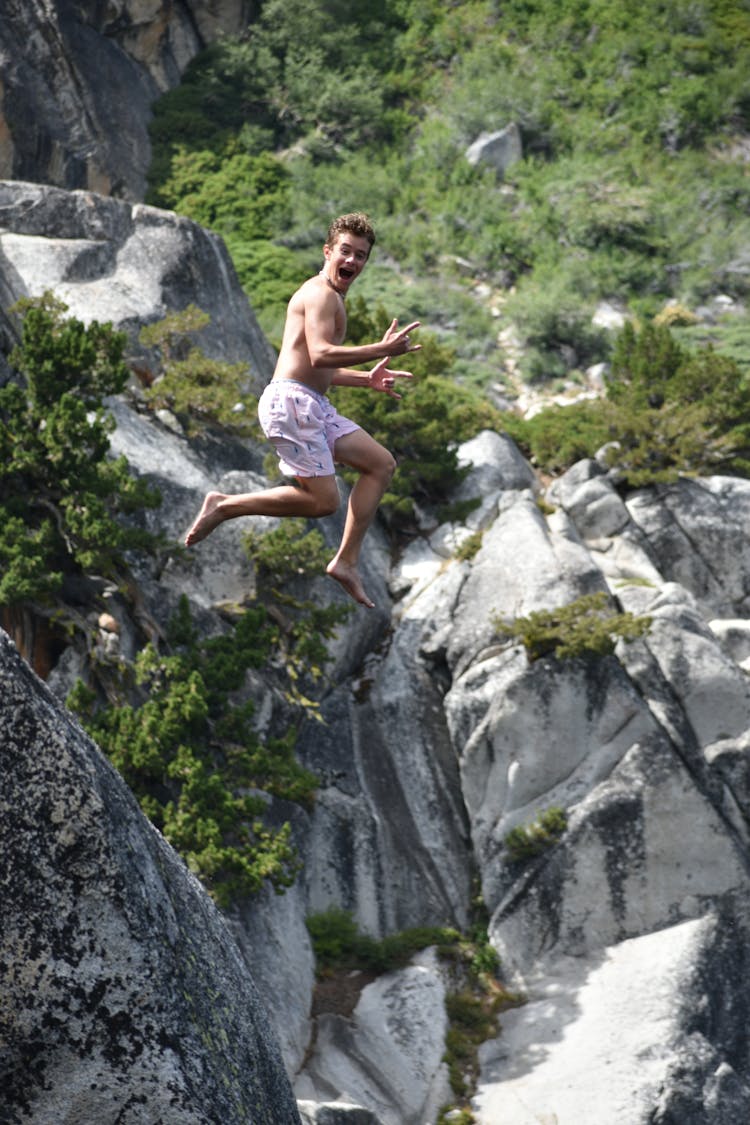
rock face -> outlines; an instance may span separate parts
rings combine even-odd
[[[318,1015],[315,1045],[296,1088],[303,1107],[311,1096],[320,1102],[325,1098],[348,1090],[350,1098],[374,1111],[381,1125],[415,1125],[435,1119],[440,1109],[451,1097],[444,1057],[447,1020],[445,1007],[446,985],[433,951],[429,950],[415,957],[412,965],[402,970],[386,974],[364,988],[351,1020],[330,1012]]]
[[[367,537],[363,567],[377,610],[356,609],[336,637],[320,721],[302,724],[296,750],[321,781],[312,811],[283,806],[306,865],[292,893],[235,904],[230,927],[270,1012],[306,1121],[429,1125],[447,1092],[438,1044],[443,983],[429,957],[366,987],[353,1013],[310,1017],[315,968],[304,918],[331,905],[344,906],[373,937],[419,924],[467,924],[476,871],[505,975],[529,997],[526,1006],[503,1016],[501,1035],[483,1046],[474,1112],[481,1125],[527,1125],[546,1119],[565,1125],[723,1125],[747,1120],[750,1102],[747,955],[750,921],[750,546],[750,481],[725,478],[685,480],[624,495],[598,460],[581,461],[545,491],[507,434],[483,433],[458,451],[471,470],[456,498],[482,500],[464,524],[443,524],[415,540],[391,566],[386,538],[376,526]],[[176,291],[185,303],[217,285],[215,240],[183,220],[94,196],[26,185],[0,186],[3,293],[38,292],[45,272],[78,316],[110,319],[131,329],[165,311]],[[222,437],[190,442],[124,396],[110,404],[117,423],[111,447],[162,489],[163,508],[143,514],[150,527],[179,540],[209,486],[240,492],[263,485],[263,448]],[[144,563],[136,575],[145,613],[161,628],[185,593],[203,631],[224,631],[223,606],[253,593],[254,576],[241,548],[244,523],[236,520],[158,570]],[[508,640],[502,622],[602,592],[616,609],[652,618],[647,634],[601,659],[530,661],[523,647]],[[553,805],[567,811],[567,830],[549,850],[525,862],[512,857],[505,837]],[[218,353],[234,359],[247,343],[248,310],[225,279],[210,310],[226,304]],[[258,673],[248,686],[263,730],[290,717]],[[137,631],[124,604],[112,599],[116,629],[101,639],[132,659]],[[129,874],[122,902],[149,897],[155,860]],[[65,854],[70,865],[93,864],[106,843],[83,836]],[[75,653],[52,670],[49,684],[62,696],[77,670]],[[79,1024],[53,1006],[45,1034],[62,1038]],[[321,577],[307,593],[318,601],[345,596]],[[318,524],[333,552],[342,513]],[[92,794],[113,776],[94,755]],[[81,961],[81,981],[109,962]],[[478,550],[470,559],[455,556],[470,535]],[[152,832],[149,855],[169,855]],[[87,921],[93,908],[86,897],[77,918]],[[150,954],[161,967],[166,938]]]
[[[69,306],[69,314],[87,323],[91,320],[108,321],[130,334],[132,355],[148,363],[148,357],[136,341],[140,327],[193,303],[211,316],[211,323],[194,339],[212,357],[249,364],[248,388],[257,391],[269,380],[276,359],[260,330],[221,239],[186,218],[139,204],[133,205],[87,192],[73,192],[27,183],[0,182],[0,272],[2,276],[0,329],[7,343],[12,341],[17,329],[7,314],[8,307],[21,296],[37,296],[50,289]]]
[[[2,1119],[7,1122],[120,1121],[145,1125],[201,1125],[258,1122],[295,1125],[299,1119],[277,1045],[247,969],[222,919],[196,880],[141,814],[124,783],[21,660],[4,632],[0,637],[0,751],[2,843],[0,961],[2,996]]]
[[[84,189],[135,200],[142,199],[151,154],[147,128],[152,104],[159,95],[177,85],[187,63],[218,34],[236,32],[244,26],[256,5],[250,0],[114,0],[108,4],[82,5],[69,0],[5,0],[0,28],[0,177],[53,184],[68,189]]]

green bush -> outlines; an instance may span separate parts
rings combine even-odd
[[[153,547],[155,539],[125,522],[124,517],[144,506],[157,507],[160,495],[130,474],[125,457],[109,458],[109,436],[115,425],[104,404],[105,397],[122,391],[129,374],[123,360],[125,337],[109,324],[85,324],[65,315],[67,307],[48,293],[41,298],[24,300],[15,307],[23,316],[20,342],[9,359],[18,376],[0,389],[0,517],[4,531],[0,543],[0,605],[53,601],[60,592],[64,576],[92,572],[112,578],[122,573],[127,549]]]
[[[553,405],[541,411],[528,420],[508,415],[504,419],[504,425],[508,432],[538,467],[547,473],[556,474],[564,471],[577,461],[592,456],[606,443],[614,438],[607,413],[600,401],[587,400],[565,406]]]
[[[651,619],[645,616],[637,617],[629,613],[612,612],[609,608],[610,601],[604,592],[581,596],[571,603],[552,610],[540,610],[510,622],[504,622],[496,618],[495,625],[500,633],[521,641],[532,661],[551,654],[561,660],[582,657],[599,657],[613,653],[618,636],[626,641],[642,636],[649,628]]]
[[[239,412],[234,408],[250,396],[250,371],[246,364],[209,359],[198,347],[189,344],[189,337],[210,324],[210,316],[192,304],[180,311],[169,313],[164,319],[142,328],[138,339],[146,346],[157,349],[160,354],[161,369],[156,381],[143,392],[147,402],[154,408],[168,408],[181,418],[189,432],[194,432],[210,421],[246,436],[261,437],[255,409]]]
[[[274,830],[265,823],[266,794],[310,805],[317,785],[315,776],[301,767],[294,758],[294,732],[263,743],[254,732],[252,704],[234,704],[229,695],[241,686],[248,668],[265,666],[273,650],[277,632],[262,606],[249,610],[240,618],[232,635],[199,640],[191,622],[185,598],[169,629],[173,651],[164,655],[148,644],[135,659],[135,680],[142,702],[128,703],[125,681],[121,688],[122,696],[115,705],[97,706],[96,695],[80,682],[67,700],[140,800],[142,808],[223,907],[237,896],[255,893],[267,880],[278,892],[292,884],[300,866],[288,823]]]
[[[173,157],[170,177],[160,185],[158,201],[163,206],[169,207],[226,237],[244,242],[273,237],[289,220],[289,173],[281,163],[268,153],[253,156],[230,145],[225,153],[218,155],[210,151],[189,151],[180,148]]]
[[[541,854],[553,846],[560,839],[567,827],[567,815],[564,810],[558,807],[551,807],[539,814],[533,823],[526,826],[517,826],[504,837],[504,843],[512,861],[523,861]]]
[[[617,340],[608,387],[608,419],[611,433],[620,445],[609,456],[631,486],[675,479],[681,473],[694,474],[729,471],[746,475],[750,469],[750,384],[734,361],[707,348],[692,353],[680,347],[666,326],[646,325],[639,333],[628,323]]]
[[[311,578],[324,573],[328,555],[323,537],[317,528],[309,529],[307,521],[301,518],[284,519],[274,530],[262,533],[251,530],[244,537],[245,549],[257,568],[258,588],[261,596],[278,607],[276,641],[278,658],[283,663],[289,680],[288,697],[291,701],[303,705],[311,716],[318,717],[318,704],[305,694],[306,685],[313,685],[322,677],[324,665],[329,658],[326,642],[331,639],[337,626],[347,619],[353,608],[349,603],[326,603],[314,598],[294,596],[301,580],[306,590]]]
[[[732,473],[745,476],[750,470],[750,381],[736,361],[705,346],[692,351],[681,345],[667,326],[649,323],[639,330],[628,322],[616,339],[605,399],[546,409],[529,420],[505,417],[505,427],[544,472],[559,473],[581,458],[592,456],[607,443],[606,458],[624,485],[631,488],[675,480],[681,475]]]
[[[460,940],[460,934],[451,928],[432,926],[415,927],[377,940],[360,932],[351,913],[338,907],[332,907],[324,912],[308,917],[307,923],[319,972],[325,973],[334,970],[360,969],[376,973],[383,973],[405,966],[415,953],[431,945],[452,946]]]

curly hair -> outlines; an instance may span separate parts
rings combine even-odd
[[[333,220],[329,227],[325,244],[332,247],[339,235],[345,232],[354,235],[367,238],[371,249],[375,242],[375,233],[368,216],[360,211],[343,215]]]

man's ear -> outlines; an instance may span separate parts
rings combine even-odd
[[[326,243],[323,247],[323,254],[325,259],[328,260],[331,254],[331,250],[330,246]]]

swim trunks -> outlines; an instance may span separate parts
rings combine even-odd
[[[339,414],[326,396],[299,382],[287,379],[277,379],[270,382],[261,394],[258,404],[258,416],[263,432],[276,449],[282,473],[294,477],[309,477],[334,475],[334,446],[337,439],[360,428],[357,424]]]

